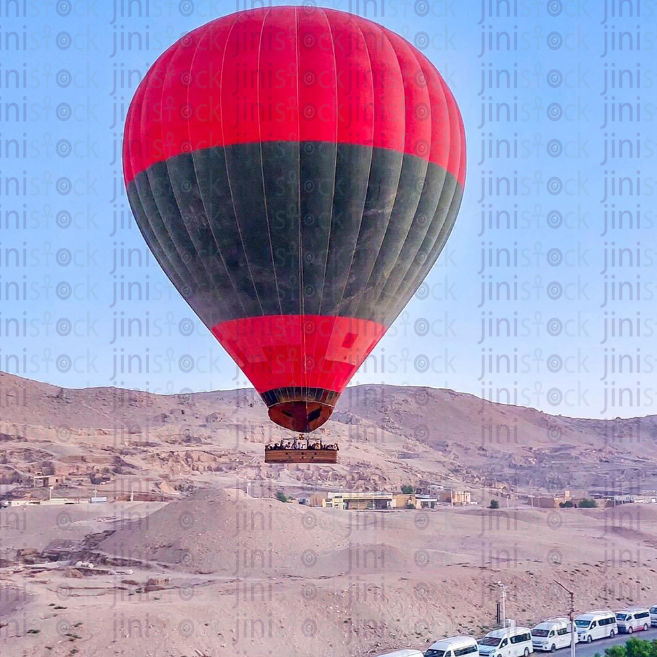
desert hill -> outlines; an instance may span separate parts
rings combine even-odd
[[[582,419],[548,415],[531,408],[485,402],[471,395],[444,389],[371,385],[348,387],[330,421],[318,431],[326,439],[340,444],[339,466],[264,466],[263,444],[291,435],[270,422],[264,405],[252,389],[164,395],[113,388],[65,389],[0,372],[0,482],[12,483],[37,472],[81,475],[95,469],[119,491],[148,489],[172,494],[219,481],[243,480],[320,489],[347,487],[357,490],[395,489],[402,483],[461,483],[478,487],[501,481],[519,489],[557,491],[566,488],[614,488],[621,479],[626,489],[657,488],[655,477],[657,459],[657,417],[608,420]],[[102,492],[104,484],[98,476],[93,482]]]

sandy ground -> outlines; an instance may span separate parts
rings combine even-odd
[[[27,508],[20,524],[0,512],[3,559],[0,575],[0,652],[3,656],[70,655],[209,656],[250,655],[338,657],[376,655],[398,647],[424,648],[437,638],[463,632],[481,636],[494,624],[498,580],[509,586],[508,616],[526,625],[565,612],[568,600],[554,582],[555,578],[577,591],[577,609],[657,603],[657,508],[637,504],[609,510],[449,509],[426,511],[351,512],[309,508],[223,490],[199,492],[190,498],[169,503]],[[16,565],[16,548],[51,549],[69,540],[60,556],[93,560],[93,572],[62,561],[47,569]]]

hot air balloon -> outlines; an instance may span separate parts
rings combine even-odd
[[[374,22],[340,11],[310,7],[272,7],[239,12],[210,22],[184,36],[160,56],[139,85],[127,114],[124,137],[124,173],[129,202],[144,239],[172,283],[245,374],[266,403],[271,421],[296,432],[311,432],[327,422],[341,393],[425,278],[449,238],[461,203],[465,174],[465,138],[461,116],[452,94],[431,61],[403,38]]]

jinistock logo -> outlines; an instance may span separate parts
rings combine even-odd
[[[655,0],[296,0],[49,0],[0,2],[0,563],[9,578],[0,587],[0,654],[67,646],[70,653],[193,653],[378,655],[405,648],[424,650],[441,637],[471,634],[513,618],[522,626],[569,613],[571,587],[578,609],[646,604],[655,585],[649,553],[657,488],[654,451],[657,230]]]

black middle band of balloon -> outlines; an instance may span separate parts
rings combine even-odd
[[[462,189],[455,176],[439,166],[409,154],[381,148],[322,142],[263,142],[211,148],[182,154],[152,165],[128,184],[129,199],[142,232],[164,271],[208,328],[229,320],[266,315],[312,315],[354,317],[371,320],[389,326],[426,276],[446,242],[461,201]]]

